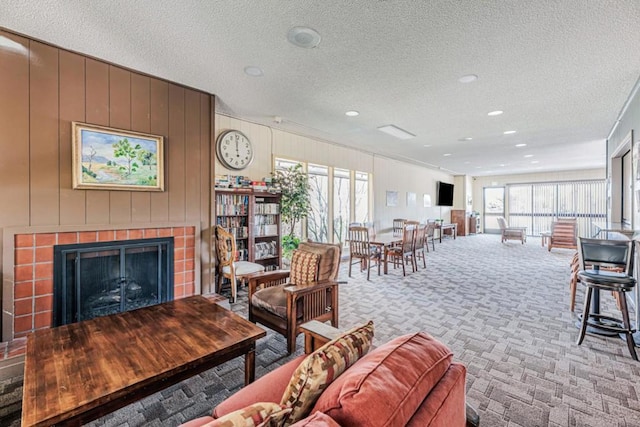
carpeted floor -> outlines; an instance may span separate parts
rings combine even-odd
[[[640,426],[640,364],[632,360],[623,341],[618,339],[587,336],[581,346],[574,345],[578,331],[574,324],[577,317],[568,310],[568,281],[571,250],[555,249],[550,253],[540,246],[540,239],[531,238],[524,246],[517,242],[501,243],[497,235],[475,235],[436,243],[436,250],[427,254],[427,268],[403,277],[400,269],[390,269],[390,275],[377,277],[373,269],[371,282],[355,267],[353,277],[340,287],[340,328],[348,328],[372,319],[375,324],[375,343],[379,344],[402,334],[423,330],[438,338],[453,350],[456,359],[467,365],[467,399],[480,412],[482,426]],[[207,413],[219,402],[239,389],[243,381],[243,360],[234,360],[176,385],[93,422],[91,426],[173,426]],[[267,337],[258,342],[256,373],[258,377],[287,361],[284,338],[268,330]],[[0,385],[0,425],[20,425],[15,398],[22,392],[19,384],[14,380]],[[232,310],[246,316],[246,290]],[[603,295],[605,311],[617,314],[612,296]],[[578,289],[577,308],[582,305],[582,289]],[[302,354],[302,336],[299,336],[297,354]],[[341,279],[347,279],[345,262],[341,272]]]

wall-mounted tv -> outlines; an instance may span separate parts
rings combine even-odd
[[[436,195],[437,199],[437,206],[453,206],[453,200],[454,186],[455,185],[439,181],[437,183],[437,191]]]

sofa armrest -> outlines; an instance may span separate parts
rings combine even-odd
[[[216,406],[212,414],[214,418],[218,418],[229,413],[246,407],[251,404],[259,402],[272,402],[279,403],[290,380],[295,370],[307,355],[301,355],[261,377],[252,383],[242,388],[234,394]]]

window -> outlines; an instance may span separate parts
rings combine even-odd
[[[334,168],[333,209],[333,213],[334,243],[345,243],[348,229],[348,225],[351,221],[350,216],[350,170]]]
[[[309,164],[308,169],[311,205],[311,211],[307,219],[307,234],[310,240],[329,243],[329,168],[324,166]]]
[[[354,209],[355,210],[354,221],[364,223],[369,221],[369,190],[368,173],[355,171],[355,178]]]

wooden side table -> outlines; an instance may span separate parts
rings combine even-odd
[[[551,235],[551,231],[545,231],[540,233],[541,239],[541,245],[543,248],[546,244],[547,245]]]

